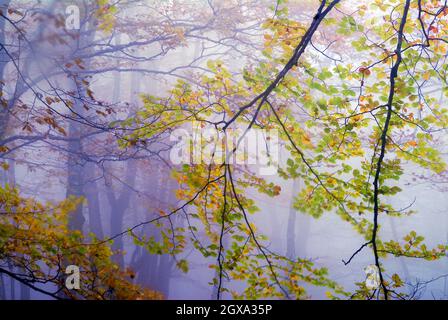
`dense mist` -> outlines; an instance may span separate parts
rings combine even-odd
[[[446,140],[446,39],[447,25],[446,5],[413,1],[337,1],[169,0],[67,1],[1,0],[0,5],[0,164],[0,299],[281,299],[446,299],[448,294],[446,248],[448,241]],[[80,266],[80,289],[66,289],[67,265]],[[367,286],[368,266],[375,268],[376,287]],[[175,132],[186,132],[191,139],[181,143]]]

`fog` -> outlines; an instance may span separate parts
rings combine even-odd
[[[178,80],[199,84],[202,76],[211,74],[206,61],[220,59],[235,79],[242,79],[242,67],[256,66],[266,58],[262,55],[265,31],[262,26],[265,20],[271,18],[277,1],[227,0],[114,1],[116,11],[107,18],[99,19],[95,12],[96,1],[3,1],[0,6],[14,24],[2,19],[0,24],[2,49],[0,68],[3,98],[10,104],[1,115],[0,145],[7,145],[9,150],[0,154],[10,167],[2,173],[0,184],[16,186],[22,195],[43,202],[59,202],[72,195],[84,198],[70,221],[72,228],[80,228],[88,240],[112,238],[113,259],[122,269],[136,272],[131,282],[160,292],[168,299],[216,299],[216,284],[212,283],[217,271],[209,266],[217,264],[217,257],[206,257],[190,243],[177,255],[151,253],[142,246],[137,245],[127,230],[161,215],[161,211],[170,212],[184,204],[175,194],[180,187],[172,172],[180,169],[170,162],[170,150],[173,144],[166,133],[150,138],[142,145],[120,147],[118,140],[129,139],[129,128],[112,125],[136,116],[144,108],[144,96],[167,97]],[[294,199],[304,187],[301,177],[286,180],[275,174],[263,178],[281,187],[280,195],[269,197],[248,186],[243,195],[254,200],[260,210],[248,216],[258,232],[267,236],[266,248],[293,259],[298,257],[311,259],[317,267],[328,268],[330,278],[351,292],[356,290],[356,282],[366,281],[365,267],[375,263],[371,249],[363,249],[348,265],[343,264],[366,240],[332,209],[315,218],[294,208]],[[381,238],[399,241],[412,229],[424,236],[428,247],[448,243],[448,226],[446,184],[443,174],[437,176],[410,162],[403,165],[404,173],[397,184],[403,191],[385,201],[397,208],[410,208],[417,213],[402,218],[382,214],[380,232]],[[396,272],[409,284],[420,283],[419,299],[446,299],[448,294],[448,261],[444,258],[434,261],[392,256],[382,260],[389,277]],[[0,297],[4,299],[51,299],[46,295],[35,291],[2,273]],[[311,21],[317,8],[313,1],[291,1],[289,5],[290,15],[303,23]],[[146,223],[132,230],[135,236],[163,241],[158,225]],[[361,54],[346,52],[348,42],[338,36],[334,51],[344,61],[352,59],[354,65],[363,60]],[[199,239],[207,239],[206,231],[199,220],[188,222],[182,212],[172,216],[173,223],[180,226],[196,225]],[[80,9],[80,30],[66,30],[67,8],[70,4]],[[310,60],[315,67],[332,66],[334,62],[315,50],[309,49]],[[326,288],[303,283],[310,299],[327,299]],[[325,46],[326,33],[330,39],[334,33],[330,26],[323,26],[320,36],[316,36],[316,46]],[[446,139],[443,131],[434,135],[434,140],[445,160]],[[243,282],[224,278],[223,285],[232,290],[242,290],[247,285]],[[73,103],[53,102],[50,114],[44,98],[68,97]],[[285,145],[281,145],[279,162],[284,165],[290,156]],[[175,263],[182,259],[188,260],[188,272],[183,272]],[[38,120],[47,114],[57,120],[57,126]],[[432,95],[439,100],[441,85],[435,83]],[[222,299],[232,299],[230,292],[224,292]],[[299,124],[304,122],[299,113],[295,119]],[[19,16],[6,8],[22,11]],[[191,206],[185,210],[195,212]],[[348,1],[343,8],[351,7]]]

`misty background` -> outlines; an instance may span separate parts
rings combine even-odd
[[[9,150],[1,155],[10,168],[1,174],[1,183],[17,186],[24,194],[42,201],[61,201],[68,195],[83,196],[85,201],[76,214],[75,222],[86,234],[93,233],[100,239],[110,237],[157,215],[160,209],[167,210],[180,204],[174,195],[177,185],[170,175],[169,144],[162,140],[145,147],[119,149],[114,133],[101,129],[113,121],[121,121],[132,116],[143,106],[142,95],[164,96],[178,79],[197,81],[202,74],[207,74],[207,60],[220,58],[236,77],[241,76],[241,67],[255,65],[262,60],[263,32],[262,23],[272,15],[276,1],[224,0],[113,1],[116,7],[111,30],[104,32],[93,10],[91,1],[1,1],[0,6],[26,33],[26,39],[18,37],[15,27],[0,19],[0,41],[20,58],[20,65],[14,65],[4,51],[0,51],[0,71],[4,95],[14,112],[0,112],[0,145],[8,144]],[[330,277],[349,291],[365,279],[364,267],[374,263],[370,250],[363,250],[347,267],[341,260],[349,258],[364,241],[351,226],[329,211],[317,220],[293,209],[293,199],[303,186],[300,180],[286,181],[277,176],[265,177],[281,186],[280,196],[270,198],[248,188],[246,195],[254,200],[261,210],[250,217],[260,232],[269,236],[270,248],[291,257],[313,258],[317,266],[329,268]],[[179,271],[170,255],[155,255],[136,245],[129,236],[115,238],[112,248],[123,253],[114,257],[119,266],[136,271],[135,282],[161,292],[169,299],[213,299],[215,287],[210,283],[215,275],[208,265],[217,263],[215,258],[204,258],[195,248],[187,248],[181,257],[189,261],[189,273]],[[408,164],[399,186],[404,190],[391,201],[396,208],[411,206],[417,213],[410,219],[382,217],[381,237],[399,241],[409,230],[416,230],[426,237],[428,246],[448,242],[448,200],[445,195],[447,181],[442,177],[432,177],[415,166]],[[424,282],[440,277],[438,281],[432,281],[422,292],[422,298],[446,299],[448,292],[448,262],[446,258],[435,261],[401,258],[384,259],[389,274],[396,272],[409,282]],[[35,97],[44,92],[74,97],[73,114],[62,104],[52,104],[60,118],[65,135],[47,123],[34,123],[30,132],[26,124],[45,113],[45,108]],[[44,299],[48,298],[1,274],[0,299]],[[314,1],[290,1],[290,14],[301,21],[310,21],[316,8]],[[66,7],[75,4],[80,10],[80,30],[65,31]],[[310,287],[308,292],[312,299],[325,299],[325,288]],[[158,234],[154,225],[147,225],[135,231],[138,235]],[[314,51],[316,66],[331,65],[331,61]],[[69,76],[73,69],[89,86],[90,92],[80,83]],[[341,44],[341,59],[358,59],[357,54],[346,52]],[[438,140],[442,149],[446,144],[446,139],[441,134]],[[6,8],[21,10],[25,15],[18,15]],[[240,283],[224,284],[238,289]],[[23,112],[19,112],[25,103],[29,107]],[[441,88],[434,88],[434,95],[438,95]],[[282,151],[282,161],[286,161],[287,155]]]

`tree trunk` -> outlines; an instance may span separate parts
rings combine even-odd
[[[297,193],[299,184],[297,177],[293,181],[292,193],[292,197],[289,210],[289,213],[287,229],[287,247],[286,254],[288,258],[294,259],[296,255],[296,235],[295,231],[296,227],[296,217],[298,213],[294,207],[294,198]]]
[[[123,230],[125,212],[129,206],[131,197],[131,193],[126,187],[122,187],[120,192],[114,192],[112,180],[110,178],[106,182],[107,191],[106,192],[111,210],[110,219],[110,226],[111,236],[121,233]],[[129,186],[133,187],[135,183],[137,167],[135,161],[129,160],[128,161],[126,169],[126,174],[124,180]],[[118,237],[113,241],[112,249],[119,252],[119,254],[115,255],[115,259],[118,264],[123,267],[124,265],[124,258],[122,254],[123,250],[123,237]],[[116,195],[120,193],[120,197]]]
[[[99,191],[97,183],[95,179],[95,165],[92,163],[88,163],[85,167],[84,172],[84,176],[88,177],[89,181],[84,181],[84,193],[87,200],[88,211],[89,221],[89,230],[95,234],[97,238],[102,239],[104,238],[104,234],[103,229],[101,218],[101,210],[99,196]]]

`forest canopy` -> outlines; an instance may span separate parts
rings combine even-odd
[[[448,3],[442,0],[263,0],[146,0],[75,0],[65,1],[1,0],[0,13],[0,299],[186,299],[359,299],[412,300],[422,298],[447,299],[448,289],[446,266],[448,223],[446,215],[447,152],[446,125],[448,121],[447,97]],[[78,286],[66,285],[70,265],[79,271]]]

